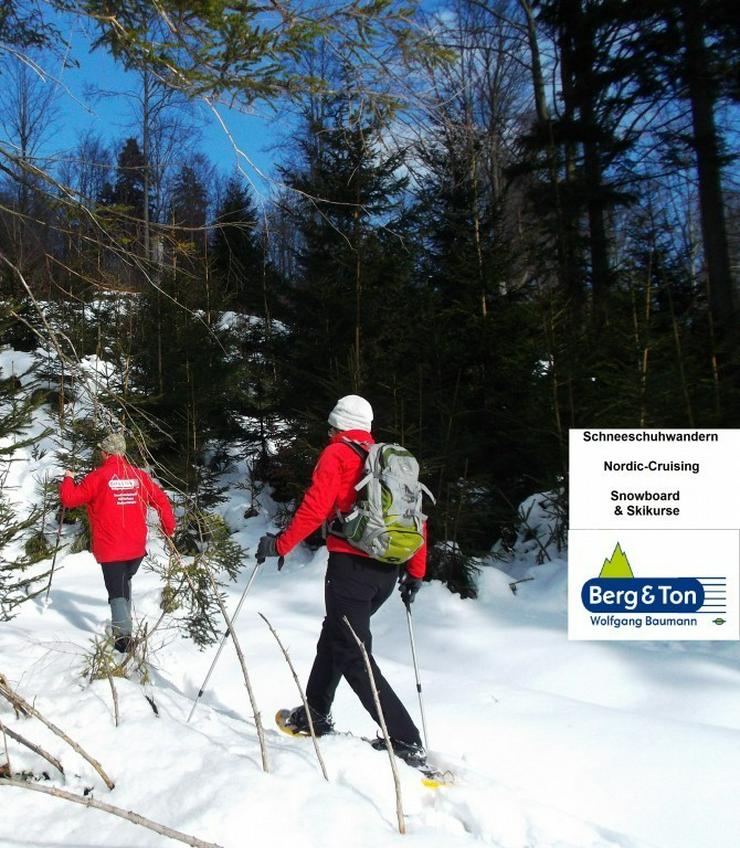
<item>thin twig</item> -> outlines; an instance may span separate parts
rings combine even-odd
[[[63,775],[65,774],[63,767],[60,762],[54,757],[39,746],[31,742],[21,735],[15,732],[10,728],[6,726],[0,720],[0,726],[9,737],[18,743],[28,748],[46,760]]]
[[[118,727],[119,725],[119,712],[117,692],[114,683],[112,675],[108,669],[106,672],[109,684],[111,689],[113,701],[114,709],[114,714],[115,726]]]
[[[534,577],[526,577],[509,583],[509,586],[513,594],[516,595],[517,591],[516,586],[521,583],[526,582],[534,581]]]
[[[6,760],[5,766],[7,769],[7,773],[9,777],[12,776],[12,770],[10,757],[8,749],[7,739],[5,727],[0,720],[0,730],[2,730]]]
[[[114,789],[114,784],[107,775],[98,761],[93,758],[86,752],[73,740],[59,728],[42,715],[9,687],[5,678],[0,675],[0,693],[14,706],[37,718],[54,733],[65,741],[95,769],[110,790]]]
[[[269,766],[265,736],[260,713],[257,706],[246,665],[239,641],[227,611],[224,605],[212,574],[207,570],[208,579],[230,634],[239,660],[253,713],[254,720],[257,731],[261,752],[263,771],[269,772]]]
[[[343,620],[349,629],[361,652],[369,678],[376,710],[389,757],[394,781],[396,800],[396,808],[399,832],[405,835],[405,825],[401,794],[400,781],[396,765],[395,758],[383,712],[368,653],[364,643],[360,640],[347,617],[343,615]]]
[[[125,810],[119,807],[98,801],[91,796],[82,796],[52,787],[48,787],[19,780],[0,778],[0,785],[22,788],[39,792],[109,813],[141,826],[145,827],[166,837],[180,841],[196,848],[222,848],[218,844],[205,841],[157,823],[134,812]]]
[[[329,780],[325,765],[320,751],[311,713],[303,688],[300,683],[299,679],[288,653],[281,641],[277,633],[267,618],[260,611],[259,615],[265,622],[272,633],[280,648],[284,656],[292,674],[300,695],[306,714],[309,726],[310,733],[316,754],[323,776],[327,781]]]
[[[51,568],[49,574],[49,580],[46,589],[44,604],[44,608],[48,607],[50,591],[54,574],[55,566],[59,549],[62,530],[66,512],[66,508],[62,507],[60,512],[53,555]]]

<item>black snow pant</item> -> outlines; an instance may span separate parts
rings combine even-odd
[[[326,613],[317,647],[316,656],[306,688],[307,701],[312,708],[322,715],[329,715],[337,686],[343,675],[375,722],[379,722],[369,679],[362,654],[350,631],[342,619],[345,615],[366,647],[370,660],[382,710],[390,737],[397,742],[421,746],[420,735],[409,714],[380,671],[372,656],[372,638],[370,630],[370,618],[392,594],[398,577],[398,569],[364,557],[343,553],[330,553],[325,580],[325,597]]]
[[[101,563],[103,575],[110,602],[114,598],[124,598],[129,602],[131,597],[131,579],[137,571],[143,559],[142,556],[131,560]]]
[[[132,632],[131,599],[131,579],[136,572],[144,556],[128,560],[101,563],[106,588],[108,592],[111,611],[111,623],[113,635],[117,639],[121,637],[130,637]]]

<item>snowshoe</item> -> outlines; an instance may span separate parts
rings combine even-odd
[[[299,736],[310,736],[311,732],[305,709],[302,705],[291,710],[283,708],[276,713],[275,720],[279,728],[288,735]],[[317,737],[333,733],[334,727],[331,716],[324,716],[312,709],[311,716],[313,722],[314,732]]]
[[[406,763],[414,768],[421,769],[426,766],[426,754],[422,746],[403,742],[391,739],[391,744],[394,754]],[[383,751],[387,750],[385,738],[378,736],[370,743],[375,750]]]
[[[438,769],[428,763],[425,751],[421,746],[402,742],[395,740],[391,740],[391,745],[395,755],[407,764],[422,774],[422,784],[429,788],[437,788],[441,786],[448,786],[454,784],[454,777],[451,772]],[[378,736],[374,739],[368,740],[374,749],[380,751],[387,751],[387,746],[384,737]]]

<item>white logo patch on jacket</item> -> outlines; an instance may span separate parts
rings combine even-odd
[[[108,485],[114,495],[117,505],[122,506],[136,504],[141,481],[135,478],[119,478],[115,476],[108,481]]]

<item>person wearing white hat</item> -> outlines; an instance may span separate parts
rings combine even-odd
[[[349,395],[340,398],[328,417],[328,422],[335,430],[344,432],[358,430],[369,433],[371,429],[373,418],[373,411],[369,402],[359,395]]]
[[[343,676],[374,720],[380,723],[362,654],[343,620],[346,616],[368,651],[383,714],[396,754],[412,765],[424,765],[425,757],[419,732],[406,709],[383,675],[372,657],[371,617],[391,595],[398,580],[405,604],[412,602],[426,571],[426,544],[402,567],[376,561],[340,536],[329,534],[326,539],[329,556],[325,580],[326,615],[318,642],[316,655],[306,688],[306,695],[316,733],[320,735],[332,732],[331,708],[337,686]],[[329,443],[320,456],[313,472],[312,482],[288,527],[280,535],[267,534],[261,538],[257,553],[258,562],[269,557],[284,557],[298,544],[323,525],[350,511],[356,500],[355,486],[362,477],[364,461],[350,443],[368,446],[374,443],[372,432],[373,412],[371,404],[360,395],[348,395],[339,399],[329,415]],[[304,706],[291,711],[287,724],[295,733],[308,732],[308,721]]]

